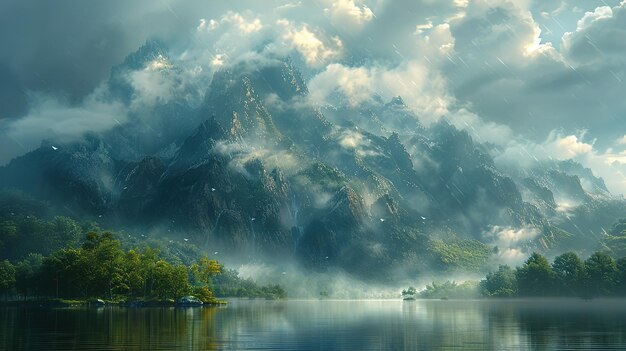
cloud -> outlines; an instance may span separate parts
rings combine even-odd
[[[592,12],[586,12],[584,16],[577,22],[577,26],[576,31],[580,31],[584,30],[590,26],[594,22],[606,18],[610,18],[614,15],[610,6],[602,6],[597,8]]]
[[[419,24],[415,27],[416,29],[415,34],[419,35],[420,34],[424,33],[425,30],[434,28],[433,27],[433,24],[431,20],[427,20],[427,22],[423,24]]]
[[[538,236],[539,232],[538,228],[530,227],[515,228],[509,227],[493,226],[486,234],[487,237],[493,239],[495,243],[496,243],[504,247],[508,247],[532,240]]]
[[[0,125],[0,133],[4,139],[0,154],[0,164],[6,163],[14,156],[30,151],[39,146],[42,140],[59,141],[70,141],[78,139],[86,132],[102,132],[127,121],[127,114],[122,104],[108,102],[102,96],[102,91],[101,88],[77,105],[71,105],[46,96],[35,96],[35,102],[29,112],[25,117],[15,120],[8,120]]]
[[[289,42],[303,57],[306,63],[312,66],[321,66],[329,60],[340,56],[343,45],[340,38],[336,36],[325,42],[321,40],[319,35],[309,30],[308,26],[304,25],[298,28],[287,24],[286,32],[283,36],[283,40]]]
[[[623,65],[626,61],[624,55],[626,52],[626,45],[623,40],[626,33],[626,3],[622,2],[621,4],[615,7],[605,6],[598,7],[593,11],[586,12],[577,24],[576,30],[572,32],[567,32],[563,35],[562,42],[562,47],[566,56],[574,62],[578,64],[592,64],[600,66],[614,65],[617,64]]]
[[[376,94],[387,100],[399,94],[426,124],[446,116],[455,126],[468,130],[476,140],[499,144],[504,152],[502,160],[521,154],[559,158],[572,157],[598,169],[611,189],[623,189],[623,146],[616,142],[626,131],[626,101],[621,97],[626,73],[626,3],[615,0],[548,0],[544,1],[480,0],[397,0],[350,0],[313,2],[279,1],[270,5],[256,1],[220,2],[169,0],[154,2],[142,0],[129,4],[120,0],[88,5],[76,0],[52,4],[12,0],[0,3],[0,68],[23,95],[46,95],[51,103],[34,102],[27,117],[32,122],[33,113],[66,120],[58,111],[64,106],[73,116],[77,110],[106,111],[104,107],[85,102],[109,75],[110,68],[150,38],[160,38],[172,52],[167,62],[155,60],[148,69],[129,72],[128,78],[136,92],[129,111],[115,111],[122,115],[187,94],[194,81],[202,88],[215,71],[245,60],[261,61],[289,55],[301,66],[310,86],[312,100],[322,103],[345,103],[354,107],[367,102]],[[15,121],[30,109],[17,103],[15,108],[5,108]],[[12,122],[3,121],[1,135],[5,134]],[[13,151],[22,150],[14,140],[9,142]],[[77,126],[88,125],[86,112]],[[102,124],[94,123],[94,129],[103,130]],[[49,107],[53,112],[47,114],[41,109]]]
[[[461,109],[452,113],[448,117],[449,121],[458,129],[465,130],[479,143],[490,143],[502,146],[508,146],[515,138],[515,133],[511,128],[505,125],[487,121],[483,121],[479,116],[464,108]]]
[[[132,107],[137,108],[147,106],[151,106],[164,103],[170,100],[174,95],[174,91],[175,87],[172,75],[166,73],[171,66],[170,62],[161,56],[156,59],[148,63],[144,69],[130,72],[127,79],[134,90],[134,94],[132,102]]]
[[[237,12],[229,11],[221,17],[219,21],[212,19],[201,18],[196,29],[199,32],[203,31],[210,32],[217,29],[220,25],[229,24],[233,27],[238,29],[243,34],[248,34],[260,31],[263,27],[261,21],[258,17],[254,18],[247,18]]]
[[[311,99],[320,104],[326,103],[331,94],[337,93],[342,95],[349,104],[354,107],[363,102],[370,100],[374,91],[372,72],[366,68],[362,67],[347,67],[337,63],[328,65],[324,71],[317,75],[310,81],[309,88],[311,92]]]
[[[517,248],[505,248],[497,252],[496,256],[496,260],[500,263],[508,264],[510,266],[518,266],[528,258],[529,253]]]
[[[342,27],[349,26],[353,28],[359,28],[373,19],[374,14],[368,6],[364,5],[359,6],[352,0],[340,0],[336,1],[329,1],[330,7],[325,9],[324,12],[330,16],[332,24],[342,26]]]
[[[433,27],[431,22],[426,25],[416,26],[416,35],[422,35],[421,45],[425,54],[427,54],[432,57],[442,56],[448,57],[447,55],[453,52],[455,44],[455,40],[450,31],[450,27],[448,23],[439,24]],[[428,32],[424,31],[427,29],[431,30]]]
[[[211,61],[210,60],[212,66],[218,67],[222,66],[226,63],[225,62],[226,55],[222,54],[216,54]]]
[[[257,159],[262,161],[267,171],[278,168],[286,174],[294,174],[303,167],[303,162],[296,157],[293,153],[285,150],[276,150],[266,147],[256,147],[236,142],[222,141],[218,141],[213,148],[213,152],[222,155],[228,156],[230,159],[229,166],[238,172],[248,176],[249,175],[245,168],[246,162]]]
[[[192,105],[196,105],[201,99],[205,89],[197,87],[197,82],[203,81],[206,74],[202,68],[197,66],[193,67],[180,60],[173,61],[161,55],[158,56],[145,64],[143,68],[126,72],[125,78],[128,83],[133,89],[132,99],[129,108],[129,112],[141,112],[142,109],[150,109],[156,106],[165,104],[175,99],[179,102],[186,102]],[[219,64],[222,57],[218,55],[211,63],[213,65]]]
[[[277,31],[272,24],[266,24],[259,14],[248,10],[237,12],[229,10],[225,13],[213,18],[201,17],[196,23],[196,30],[188,41],[180,58],[182,64],[187,67],[201,67],[206,70],[209,76],[218,69],[228,65],[234,65],[252,55],[257,55],[264,50],[258,44],[265,42],[270,43],[275,42]]]
[[[533,246],[532,242],[540,235],[540,231],[536,227],[527,226],[516,228],[505,226],[493,226],[483,234],[485,240],[493,245],[498,247],[498,251],[496,254],[496,259],[501,262],[511,265],[515,265],[520,263],[527,258]]]
[[[626,194],[626,153],[621,138],[614,141],[614,146],[603,150],[597,147],[597,139],[586,140],[588,133],[584,132],[577,134],[566,135],[556,130],[550,133],[547,139],[540,143],[518,137],[512,137],[507,143],[499,144],[503,150],[494,157],[496,164],[503,169],[516,170],[537,166],[539,162],[552,159],[557,160],[567,160],[571,159],[580,163],[585,167],[590,168],[595,176],[603,178],[609,191],[616,195]]]
[[[342,130],[338,137],[339,145],[345,149],[353,151],[360,157],[372,157],[381,155],[376,149],[371,147],[371,141],[362,134],[356,131],[348,130]]]
[[[219,22],[213,19],[207,20],[203,18],[201,18],[199,24],[196,29],[198,31],[210,31],[214,30],[219,26]]]
[[[603,6],[589,8],[592,3],[569,2],[554,2],[539,10],[534,2],[487,1],[470,1],[464,16],[453,19],[449,23],[454,42],[454,49],[442,70],[457,105],[470,111],[485,121],[507,126],[518,136],[539,144],[544,142],[553,130],[559,130],[566,135],[576,134],[580,130],[585,130],[597,140],[596,145],[601,148],[608,148],[612,141],[621,136],[615,128],[626,128],[626,121],[618,117],[626,110],[626,105],[616,92],[622,90],[626,64],[621,46],[624,26],[623,4],[612,7]],[[558,19],[542,19],[540,11],[558,11]],[[570,28],[565,27],[555,36],[556,24],[572,23]],[[578,13],[572,10],[574,3],[587,11]],[[555,42],[546,41],[546,37],[555,38]]]
[[[241,14],[235,12],[229,11],[222,18],[222,22],[231,23],[237,27],[243,34],[248,34],[260,31],[262,28],[261,20],[259,18],[255,18],[250,20],[246,20]]]
[[[311,79],[309,86],[312,101],[319,104],[337,104],[346,103],[353,107],[371,100],[375,94],[387,101],[396,96],[402,96],[403,100],[427,123],[437,120],[447,113],[451,98],[447,94],[444,79],[435,72],[431,71],[419,61],[415,61],[391,68],[382,66],[366,67],[350,67],[338,63],[328,65],[326,69]]]
[[[339,143],[342,147],[347,148],[354,149],[360,146],[363,142],[363,136],[362,134],[357,132],[345,131],[342,135],[339,141]]]
[[[571,135],[563,136],[557,133],[552,132],[542,147],[546,151],[546,155],[559,159],[572,159],[582,155],[591,153],[593,150],[593,145],[582,141],[575,135]]]
[[[10,67],[27,89],[54,95],[61,99],[70,99],[74,104],[86,96],[108,76],[111,66],[120,62],[129,53],[133,51],[152,35],[159,35],[170,37],[182,33],[180,21],[172,21],[173,15],[168,9],[175,1],[167,0],[156,3],[141,1],[131,4],[115,0],[97,4],[90,4],[75,0],[51,3],[39,3],[35,1],[8,0],[0,3],[0,42],[3,48],[0,52],[0,63]]]

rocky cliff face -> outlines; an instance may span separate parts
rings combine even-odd
[[[62,206],[69,206],[78,210],[78,213],[101,213],[108,210],[113,204],[113,198],[116,191],[115,180],[121,163],[113,159],[110,154],[110,147],[94,136],[86,136],[82,142],[70,144],[53,144],[45,141],[40,148],[12,161],[0,170],[0,183],[7,187],[17,188],[36,195],[45,199],[52,199]]]
[[[537,165],[534,169],[509,174],[496,166],[487,148],[444,121],[425,128],[399,97],[385,103],[381,99],[359,107],[318,108],[307,103],[308,90],[300,74],[288,60],[263,65],[241,65],[216,73],[197,107],[176,96],[156,110],[153,122],[137,118],[109,133],[85,137],[83,141],[56,145],[45,144],[0,169],[1,185],[21,189],[58,204],[71,207],[95,216],[106,212],[119,220],[118,225],[132,224],[183,232],[205,249],[226,249],[233,253],[271,257],[294,257],[313,270],[338,266],[364,276],[384,277],[387,269],[401,269],[413,272],[432,268],[450,258],[434,241],[457,245],[478,240],[490,245],[484,234],[494,227],[535,227],[542,234],[525,244],[540,251],[559,246],[560,239],[554,235],[564,198],[593,210],[593,205],[611,198],[603,182],[575,163]],[[156,43],[135,53],[111,73],[111,92],[128,98],[125,103],[132,104],[133,88],[124,78],[128,72],[144,69],[153,60],[166,60],[166,54]],[[133,131],[139,130],[138,141],[133,139]],[[182,127],[175,132],[170,131],[177,123]],[[143,143],[151,132],[156,136]],[[149,132],[141,128],[149,122]],[[337,114],[345,114],[340,121]]]

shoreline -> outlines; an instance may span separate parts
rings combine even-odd
[[[0,307],[26,307],[49,308],[87,307],[92,308],[107,307],[111,306],[132,308],[151,307],[214,307],[227,305],[229,301],[223,300],[218,300],[200,305],[192,305],[182,304],[172,300],[160,301],[144,301],[140,300],[134,301],[113,301],[95,302],[95,299],[69,299],[56,298],[52,299],[15,300],[11,301],[0,301]]]
[[[5,307],[55,308],[84,307],[89,308],[112,307],[140,308],[163,307],[221,307],[229,305],[230,303],[251,302],[290,302],[294,303],[325,302],[344,302],[348,303],[359,302],[396,302],[406,304],[425,302],[455,303],[468,302],[492,303],[496,304],[503,303],[534,303],[557,302],[584,302],[588,303],[599,302],[626,302],[626,297],[615,297],[601,297],[590,299],[575,297],[537,297],[495,298],[442,299],[424,299],[404,300],[401,298],[379,299],[375,298],[371,299],[331,299],[302,298],[288,299],[264,299],[258,298],[254,299],[240,298],[225,298],[209,303],[205,303],[201,305],[194,305],[182,304],[172,300],[160,301],[104,301],[104,304],[100,303],[95,303],[93,299],[84,300],[80,299],[45,299],[0,301],[0,308]]]

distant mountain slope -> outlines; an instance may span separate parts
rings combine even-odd
[[[77,142],[53,145],[48,143],[0,168],[0,180],[3,187],[17,188],[38,197],[117,226],[139,226],[185,233],[207,250],[225,250],[235,255],[273,259],[292,257],[313,270],[339,267],[364,277],[383,279],[390,270],[414,274],[430,270],[480,270],[491,258],[506,249],[554,251],[569,249],[594,251],[604,244],[602,230],[624,215],[625,201],[611,196],[602,180],[575,162],[539,162],[530,169],[512,171],[498,168],[488,149],[444,120],[425,128],[399,97],[386,102],[379,99],[362,106],[316,107],[307,102],[308,88],[292,62],[278,59],[269,63],[244,63],[217,72],[197,105],[178,95],[151,110],[153,118],[145,119],[139,113],[126,124],[100,135],[90,135]],[[151,42],[114,69],[109,83],[111,94],[131,106],[134,92],[126,77],[157,60],[161,68],[176,69],[160,46]],[[532,235],[502,239],[506,230],[528,230]],[[506,241],[511,247],[500,247]]]

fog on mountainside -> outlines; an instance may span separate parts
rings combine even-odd
[[[538,161],[525,168],[499,167],[492,156],[497,152],[444,120],[425,126],[400,97],[385,102],[380,98],[358,106],[318,106],[307,102],[308,88],[295,64],[288,58],[276,57],[266,61],[243,61],[235,66],[215,72],[202,98],[181,87],[171,99],[129,116],[126,122],[101,133],[91,132],[72,142],[46,141],[37,149],[15,159],[0,170],[3,185],[47,201],[60,208],[68,208],[80,217],[95,218],[113,228],[134,228],[158,235],[187,235],[202,249],[221,252],[242,264],[250,256],[273,265],[284,259],[302,269],[324,272],[339,269],[357,277],[383,281],[392,275],[404,278],[439,272],[476,273],[489,268],[495,262],[513,262],[533,251],[552,253],[575,249],[586,254],[605,247],[604,231],[623,215],[625,201],[610,194],[602,180],[574,161]],[[180,70],[158,42],[148,42],[113,70],[106,86],[108,98],[130,106],[137,93],[126,79],[153,66],[164,78]]]
[[[416,109],[412,89],[406,89],[409,96],[392,96],[367,84],[347,84],[361,75],[385,75],[374,70],[357,72],[357,58],[350,67],[330,64],[323,69],[308,61],[307,48],[285,34],[283,41],[294,40],[296,52],[277,50],[270,41],[256,43],[253,50],[238,57],[213,55],[212,69],[203,69],[199,62],[209,65],[208,58],[190,48],[182,49],[167,40],[148,40],[111,68],[108,77],[78,103],[69,103],[37,94],[14,100],[34,105],[26,114],[22,105],[6,110],[26,117],[1,124],[14,141],[7,140],[6,164],[0,168],[0,185],[5,193],[46,203],[48,216],[61,215],[98,223],[99,227],[148,237],[191,242],[210,257],[240,268],[241,274],[295,286],[303,283],[292,272],[340,278],[319,278],[317,290],[348,281],[383,283],[417,280],[425,282],[442,275],[461,278],[479,276],[500,264],[518,265],[534,251],[550,257],[572,250],[585,257],[602,250],[619,257],[626,254],[622,233],[610,230],[626,213],[626,200],[593,168],[574,157],[555,157],[550,148],[571,142],[577,147],[590,146],[575,137],[552,133],[544,144],[499,144],[493,140],[510,137],[511,132],[482,121],[474,129],[470,103],[452,114]],[[242,31],[257,32],[255,25],[231,11],[215,23],[202,19],[196,31],[238,23]],[[315,50],[316,62],[333,58],[342,41],[330,39]],[[468,39],[457,33],[458,60],[462,60]],[[304,30],[285,19],[292,35],[302,35]],[[342,79],[343,88],[324,90],[335,79]],[[451,86],[458,94],[472,95],[464,86]],[[493,106],[475,101],[476,109],[491,110]],[[43,125],[56,118],[60,123],[47,129]],[[437,76],[427,74],[424,78],[437,85]],[[618,15],[626,5],[622,4],[612,9]],[[6,213],[19,212],[9,204]],[[340,77],[347,70],[355,76]]]

